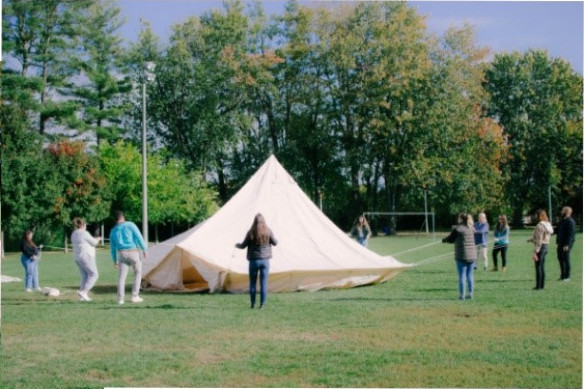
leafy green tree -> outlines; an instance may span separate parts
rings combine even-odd
[[[132,144],[119,141],[112,145],[106,142],[103,143],[99,146],[98,151],[100,166],[100,170],[106,179],[107,185],[106,199],[110,202],[112,213],[117,210],[123,210],[128,220],[141,220],[142,216],[141,156],[139,152]]]
[[[148,106],[151,105],[153,83],[146,79],[146,63],[151,62],[155,64],[161,63],[162,48],[159,39],[152,30],[151,25],[147,22],[143,20],[137,43],[130,43],[130,47],[124,51],[122,60],[125,64],[129,78],[134,85],[139,85],[146,86],[146,111],[149,112]],[[143,100],[142,91],[138,91],[138,88],[134,88],[129,94],[125,96],[129,108],[122,124],[128,131],[127,136],[137,144],[141,144],[143,125]],[[152,121],[147,116],[146,135],[148,144],[157,144],[157,137],[155,131],[152,130]],[[155,70],[151,73],[155,76]]]
[[[209,172],[215,171],[226,149],[235,142],[233,121],[241,102],[239,89],[234,78],[233,63],[244,55],[241,49],[245,36],[246,21],[240,2],[226,3],[226,13],[215,11],[205,14],[199,18],[193,17],[182,24],[175,26],[170,41],[170,45],[157,64],[155,85],[149,90],[148,116],[155,124],[157,134],[166,146],[176,155],[184,158],[189,161],[189,168]]]
[[[202,179],[199,172],[189,172],[184,161],[176,158],[166,158],[162,152],[148,156],[148,210],[149,222],[156,227],[156,241],[158,241],[158,226],[196,224],[204,220],[214,213],[218,208],[216,201],[216,192],[210,189]]]
[[[501,206],[501,189],[504,183],[499,167],[506,155],[505,141],[501,129],[492,119],[483,117],[482,107],[486,98],[482,83],[484,77],[482,64],[488,54],[488,50],[475,44],[473,29],[468,25],[458,29],[450,28],[440,40],[432,51],[433,68],[423,93],[427,99],[425,121],[420,124],[426,135],[425,139],[423,167],[413,167],[412,172],[416,178],[414,181],[423,189],[429,189],[433,203],[440,210],[448,212],[443,217],[463,211],[476,213]]]
[[[156,226],[171,224],[195,224],[203,220],[217,210],[216,193],[207,186],[201,178],[201,174],[197,172],[188,172],[185,161],[176,158],[168,157],[164,153],[148,154],[147,164],[148,178],[148,207],[149,223]],[[136,221],[141,221],[142,217],[141,156],[137,148],[129,143],[119,141],[112,145],[104,143],[99,147],[100,168],[108,183],[108,195],[112,207],[111,212],[118,210],[124,210],[127,218]]]
[[[82,217],[89,222],[101,222],[109,216],[110,205],[103,195],[106,184],[105,177],[98,171],[98,162],[95,156],[86,152],[86,143],[79,141],[71,141],[65,140],[47,145],[46,155],[57,176],[57,182],[60,187],[60,193],[54,199],[53,207],[55,226],[71,229],[73,217]]]
[[[26,229],[36,229],[36,239],[47,244],[55,239],[53,231],[53,201],[59,194],[55,171],[43,154],[43,140],[41,135],[29,129],[30,124],[26,117],[22,116],[19,108],[13,105],[0,105],[0,124],[3,129],[0,133],[1,153],[1,171],[2,189],[1,193],[2,213],[2,227],[5,232],[6,246],[16,248]]]
[[[64,86],[65,79],[73,73],[67,61],[73,48],[72,39],[75,34],[76,26],[74,16],[89,4],[91,0],[69,1],[62,0],[28,1],[6,0],[3,4],[3,51],[9,60],[3,62],[4,74],[2,81],[4,99],[16,104],[27,114],[31,114],[38,123],[39,132],[44,135],[51,119],[61,122],[72,116],[77,105],[73,102],[54,98],[60,94],[59,89]]]
[[[524,53],[498,54],[487,69],[484,87],[489,94],[488,114],[502,126],[509,146],[510,158],[501,168],[510,181],[505,188],[506,196],[513,210],[513,221],[515,225],[521,225],[524,214],[540,207],[546,209],[548,188],[552,188],[558,203],[578,203],[577,209],[581,206],[582,180],[582,77],[576,74],[565,60],[549,58],[546,52],[535,50],[530,50]]]
[[[316,203],[326,191],[328,212],[335,212],[335,191],[325,189],[334,187],[341,188],[346,187],[344,179],[339,173],[341,162],[339,156],[340,144],[332,126],[329,125],[328,115],[329,105],[325,79],[327,75],[327,57],[330,53],[322,42],[331,16],[325,9],[316,10],[300,7],[297,2],[289,2],[283,16],[277,20],[278,26],[274,29],[285,44],[275,52],[282,62],[274,66],[273,71],[278,93],[266,93],[263,100],[267,102],[275,98],[280,101],[264,105],[267,119],[267,128],[274,150],[279,151],[284,163],[290,171],[298,177],[299,183]],[[343,193],[342,204],[346,204],[346,198]]]
[[[76,17],[78,30],[76,36],[77,50],[74,57],[70,58],[71,66],[80,73],[80,77],[76,77],[68,86],[67,94],[75,99],[81,105],[80,114],[68,122],[69,126],[83,132],[92,131],[98,145],[104,140],[111,142],[121,138],[127,130],[120,124],[129,109],[125,96],[132,88],[129,78],[125,73],[125,65],[120,59],[122,55],[122,40],[117,33],[122,24],[119,14],[120,10],[112,0],[103,1],[93,1],[83,12],[79,12]]]
[[[248,20],[245,38],[242,43],[243,55],[230,57],[227,63],[233,71],[234,86],[239,89],[239,94],[242,98],[240,108],[235,114],[231,122],[235,129],[238,143],[225,153],[227,157],[226,162],[218,172],[220,181],[230,181],[231,192],[239,188],[253,173],[258,166],[272,153],[279,153],[282,142],[282,131],[278,115],[279,111],[276,106],[280,101],[280,90],[276,77],[278,67],[284,63],[284,59],[277,55],[272,44],[273,40],[273,32],[259,2],[255,2],[247,15]],[[228,194],[220,192],[221,198],[226,199]]]
[[[356,13],[352,23],[358,35],[363,36],[365,47],[359,49],[353,73],[363,87],[352,104],[354,126],[343,131],[347,140],[353,138],[352,131],[360,131],[362,135],[357,135],[370,151],[368,160],[369,176],[376,181],[380,175],[383,185],[382,209],[397,211],[403,209],[402,197],[409,186],[416,184],[412,176],[412,167],[421,168],[424,164],[420,159],[424,157],[426,135],[421,127],[425,113],[424,96],[421,92],[430,70],[429,47],[422,17],[404,3],[393,2],[365,6]],[[366,25],[362,25],[362,20],[369,20]],[[366,107],[360,107],[361,101]],[[353,154],[358,155],[358,149]]]

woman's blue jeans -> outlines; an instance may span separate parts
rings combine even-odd
[[[264,306],[267,299],[268,285],[268,277],[270,265],[269,259],[257,259],[253,260],[249,260],[249,278],[250,282],[249,289],[251,305],[253,308],[255,304],[256,294],[256,287],[258,274],[259,272],[260,286],[260,306]]]
[[[456,260],[456,264],[458,273],[458,279],[459,299],[465,299],[465,285],[467,288],[466,299],[473,299],[474,283],[474,262],[469,262],[458,260]]]
[[[31,257],[26,257],[23,253],[21,256],[21,262],[25,270],[25,289],[39,289],[38,261],[33,260]]]
[[[545,261],[548,250],[548,244],[542,244],[539,253],[537,254],[538,260],[535,264],[536,278],[536,284],[535,289],[544,289],[545,283]]]

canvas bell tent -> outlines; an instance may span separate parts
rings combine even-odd
[[[236,194],[218,211],[209,219],[181,234],[149,248],[143,267],[143,283],[146,288],[170,291],[248,292],[248,263],[245,250],[235,248],[236,242],[242,242],[257,213],[262,213],[279,244],[273,248],[273,257],[270,263],[269,288],[270,292],[301,291],[312,291],[331,288],[345,288],[382,282],[391,278],[408,266],[388,256],[381,256],[361,246],[326,217],[304,193],[275,157],[271,156]]]

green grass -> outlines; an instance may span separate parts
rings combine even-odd
[[[117,306],[115,292],[116,274],[106,250],[100,250],[98,260],[100,279],[92,292],[93,302],[80,304],[76,294],[78,275],[71,253],[44,253],[40,267],[41,285],[60,288],[62,295],[56,299],[24,292],[22,283],[2,283],[1,370],[0,388],[49,388],[123,386],[142,387],[491,387],[582,388],[582,237],[580,233],[572,255],[573,275],[570,283],[557,282],[559,271],[554,250],[547,257],[547,283],[545,291],[534,291],[534,268],[530,258],[531,244],[524,243],[532,231],[513,231],[507,273],[477,270],[475,300],[459,302],[452,245],[438,243],[419,250],[407,250],[431,243],[426,237],[410,236],[372,238],[369,248],[382,254],[395,254],[403,262],[424,264],[406,270],[395,278],[383,284],[344,290],[270,294],[266,310],[249,310],[247,294],[185,294],[143,293],[145,303]],[[9,254],[2,263],[2,274],[22,278],[23,271],[18,254]]]

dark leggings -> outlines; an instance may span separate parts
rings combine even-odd
[[[571,268],[570,259],[570,250],[564,252],[562,245],[557,245],[557,256],[560,266],[561,273],[560,278],[562,280],[570,278],[570,272]]]
[[[493,260],[494,268],[498,268],[498,262],[497,255],[500,251],[501,255],[502,263],[502,267],[506,267],[507,261],[507,250],[508,246],[506,244],[504,245],[495,245],[493,249],[492,256]]]
[[[544,289],[545,281],[545,261],[548,249],[548,246],[545,244],[543,244],[540,249],[539,253],[537,255],[538,259],[535,263],[536,279],[536,284],[535,289]]]

